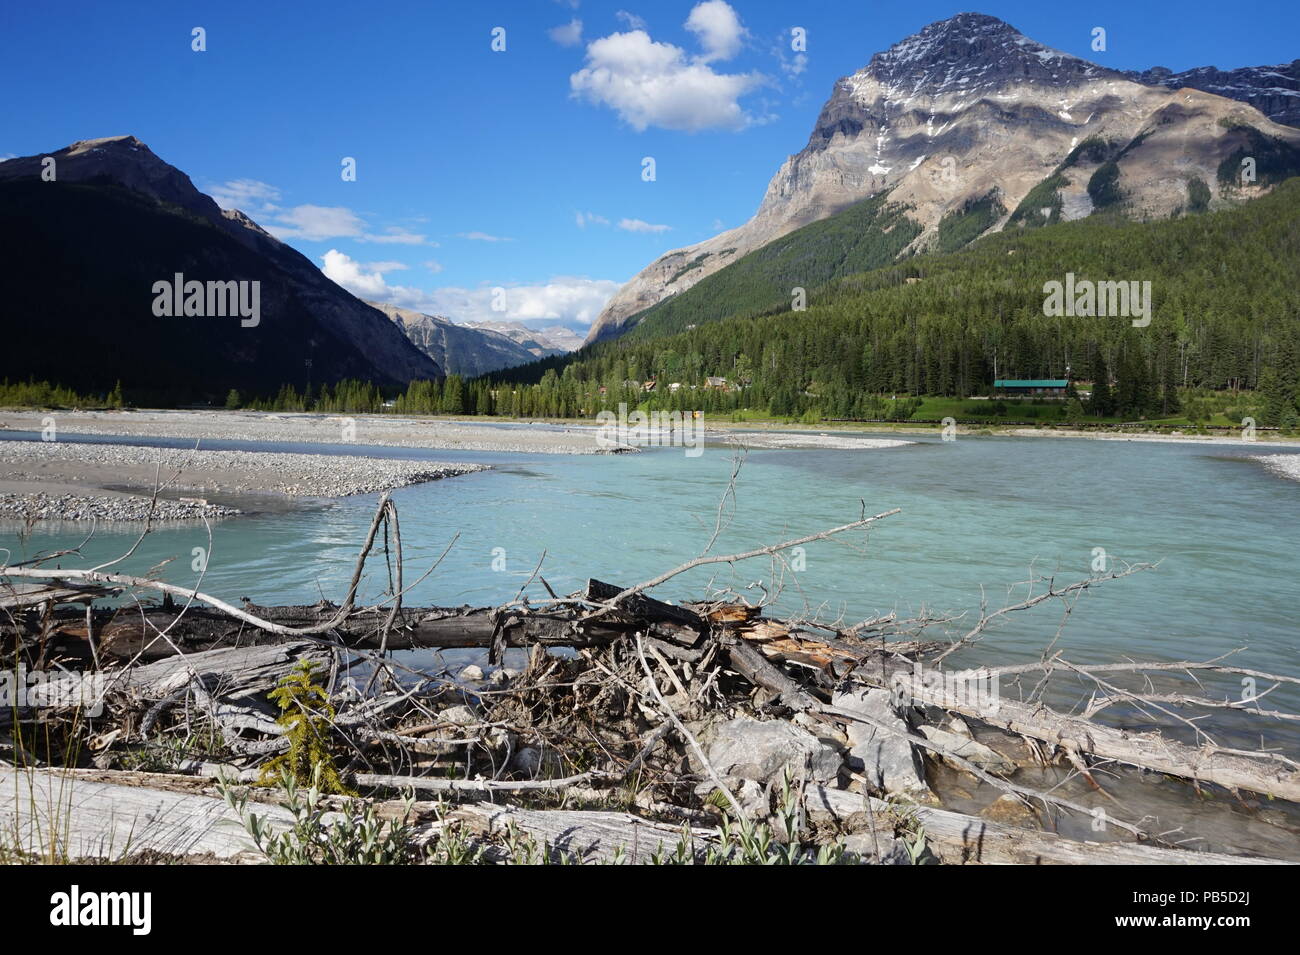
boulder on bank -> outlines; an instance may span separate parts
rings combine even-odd
[[[868,723],[850,722],[847,729],[850,744],[848,763],[850,769],[863,774],[871,788],[880,792],[930,800],[934,798],[925,780],[924,767],[920,754],[908,740],[908,725],[894,705],[888,690],[856,687],[834,696],[833,705],[837,708],[862,715],[891,728],[893,732]]]
[[[706,752],[708,760],[719,775],[739,780],[748,779],[760,784],[780,783],[787,768],[793,778],[801,778],[817,782],[831,781],[837,777],[843,762],[841,755],[835,747],[792,724],[783,720],[759,721],[744,716],[716,726]]]
[[[967,760],[986,772],[1009,775],[1015,772],[1018,767],[1012,760],[969,736],[932,726],[921,726],[918,731],[928,739],[954,755]]]

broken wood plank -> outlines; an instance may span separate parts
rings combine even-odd
[[[700,634],[708,629],[708,625],[693,611],[684,607],[666,603],[637,592],[625,598],[617,606],[618,610],[649,621],[674,624],[692,629]],[[585,593],[586,598],[590,601],[600,603],[611,600],[627,589],[594,579],[589,579]]]

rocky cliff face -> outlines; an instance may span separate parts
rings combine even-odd
[[[1036,43],[996,17],[963,14],[931,25],[873,57],[866,67],[838,81],[804,148],[784,162],[771,181],[755,216],[748,223],[701,243],[667,253],[638,274],[614,296],[593,325],[588,342],[622,333],[642,310],[685,289],[747,253],[799,227],[881,193],[903,206],[923,230],[907,251],[934,248],[942,219],[986,198],[1000,211],[987,228],[998,230],[1032,190],[1072,158],[1053,193],[1059,206],[1049,221],[1081,217],[1094,211],[1087,185],[1102,163],[1116,162],[1126,214],[1141,218],[1167,216],[1187,205],[1190,179],[1205,182],[1214,202],[1222,198],[1217,176],[1220,163],[1241,146],[1243,124],[1293,144],[1300,141],[1300,131],[1277,125],[1248,104],[1200,90],[1152,85]]]
[[[506,335],[488,328],[457,324],[446,318],[378,302],[367,303],[387,315],[412,343],[450,375],[455,374],[468,378],[534,361],[539,355]]]
[[[1247,103],[1278,124],[1300,128],[1300,58],[1286,65],[1247,67],[1224,71],[1212,66],[1200,67],[1177,73],[1163,67],[1154,67],[1146,71],[1125,73],[1127,77],[1139,83],[1162,86],[1169,89],[1191,88]]]
[[[431,379],[442,377],[441,369],[413,345],[385,317],[325,277],[307,258],[267,233],[241,211],[222,211],[210,197],[198,191],[184,173],[164,161],[134,136],[119,136],[81,141],[47,155],[55,160],[56,180],[45,184],[54,189],[70,184],[121,187],[156,204],[150,214],[177,215],[211,225],[255,257],[263,284],[263,335],[274,318],[277,305],[306,313],[336,348],[340,344],[351,351],[338,366],[381,383],[400,384],[416,378]],[[207,250],[176,249],[171,261],[166,255],[149,264],[158,279],[169,279],[173,272],[190,273],[187,277],[203,280],[239,277],[204,268]],[[308,338],[302,341],[302,352],[286,365],[283,382],[309,377],[303,370],[309,360],[318,370],[313,380],[320,382],[331,357],[315,353]],[[0,162],[0,181],[40,180],[44,156],[29,156]],[[132,243],[136,238],[125,221],[120,236],[99,236],[101,241]],[[149,319],[149,285],[140,292],[142,321]],[[238,348],[241,353],[255,347],[254,335],[245,335]]]

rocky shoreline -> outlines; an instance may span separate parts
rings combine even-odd
[[[11,518],[20,520],[56,521],[141,522],[151,517],[156,521],[213,520],[242,514],[240,509],[196,499],[157,499],[152,506],[149,498],[133,495],[98,495],[88,496],[68,494],[50,495],[38,492],[34,494],[0,493],[0,519]]]

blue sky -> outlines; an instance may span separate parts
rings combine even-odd
[[[768,180],[786,156],[802,147],[835,80],[923,25],[969,9],[999,16],[1041,43],[1118,68],[1260,65],[1287,62],[1300,55],[1300,5],[1291,0],[1258,3],[1032,2],[822,2],[515,0],[508,2],[141,2],[6,3],[0,14],[0,50],[6,93],[0,105],[0,156],[43,153],[85,138],[132,132],[220,201],[243,209],[355,291],[463,319],[500,319],[488,306],[492,286],[511,288],[509,317],[591,320],[607,296],[657,255],[744,222],[757,207]],[[794,26],[806,30],[807,55],[799,60],[789,44]],[[1089,50],[1094,25],[1107,29],[1107,52]],[[340,178],[342,157],[356,158],[356,182]],[[191,50],[193,27],[206,29],[206,52]],[[493,28],[505,28],[505,51],[492,50]],[[656,181],[641,178],[645,156],[655,159]]]

